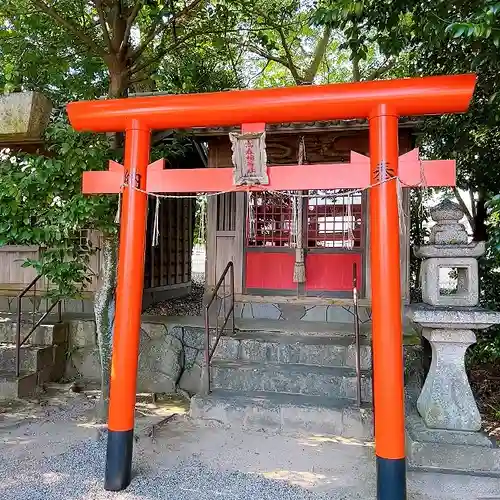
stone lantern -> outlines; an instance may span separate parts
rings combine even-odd
[[[436,222],[431,231],[429,244],[415,248],[415,255],[423,260],[420,277],[422,288],[423,303],[410,306],[408,313],[409,318],[422,329],[422,334],[430,343],[432,350],[432,360],[430,369],[417,402],[417,410],[428,428],[455,431],[480,431],[481,419],[465,370],[464,358],[467,348],[476,341],[474,330],[484,329],[500,322],[500,313],[478,308],[479,294],[478,259],[485,251],[484,242],[468,243],[468,236],[464,226],[460,222],[464,215],[460,206],[446,199],[431,210],[431,217]],[[449,287],[450,275],[454,277],[454,287]]]

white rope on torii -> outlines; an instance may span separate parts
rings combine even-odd
[[[397,194],[400,219],[400,225],[405,234],[407,227],[407,218],[404,211],[402,189],[404,187],[428,187],[422,159],[420,162],[420,182],[415,186],[406,184],[397,176],[391,176],[362,188],[340,190],[327,196],[332,200],[348,196],[349,200],[347,205],[348,231],[349,246],[354,243],[354,230],[355,222],[352,212],[352,205],[355,196],[359,196],[372,188],[393,180],[397,181]],[[294,267],[294,282],[298,283],[305,282],[305,267],[303,243],[302,233],[303,227],[303,212],[302,199],[309,198],[309,194],[305,194],[301,191],[277,191],[270,189],[263,189],[262,192],[271,193],[283,196],[285,194],[292,199],[292,212],[291,243],[296,249],[296,261]],[[193,194],[183,194],[177,195],[148,192],[135,186],[128,186],[122,184],[118,193],[119,197],[115,223],[120,224],[121,200],[123,188],[128,187],[155,199],[155,219],[153,225],[153,247],[159,243],[159,218],[160,200],[165,199],[202,199],[206,200],[211,197],[215,197],[232,192],[246,192],[250,198],[251,191],[248,185],[235,186],[235,188],[224,191]],[[302,136],[299,143],[298,162],[302,164],[306,157],[304,137]],[[249,202],[246,207],[251,212]],[[255,227],[249,227],[255,231]],[[303,281],[295,281],[303,278]]]

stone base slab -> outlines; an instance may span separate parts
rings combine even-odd
[[[406,445],[409,468],[423,469],[447,472],[457,472],[473,474],[484,474],[500,476],[500,451],[495,442],[481,432],[468,432],[437,430],[427,428],[423,421],[415,412],[406,416]]]
[[[190,416],[195,419],[216,421],[225,426],[244,429],[268,431],[278,433],[310,433],[334,435],[346,438],[368,441],[373,440],[373,415],[370,407],[358,409],[351,402],[333,401],[328,399],[295,395],[252,393],[233,393],[229,391],[215,391],[208,396],[196,395],[191,400]]]

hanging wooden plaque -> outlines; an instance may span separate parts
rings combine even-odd
[[[265,131],[261,132],[242,133],[229,133],[232,145],[233,178],[234,185],[265,185],[269,184],[269,180],[267,170],[267,160],[265,140]]]

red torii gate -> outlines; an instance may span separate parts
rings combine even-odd
[[[243,125],[246,130],[262,129],[264,123],[299,122],[323,120],[369,118],[370,159],[352,152],[350,164],[275,166],[269,167],[269,185],[251,189],[290,190],[348,188],[365,188],[370,186],[370,224],[375,430],[377,469],[377,497],[381,500],[402,500],[406,498],[406,479],[402,332],[399,256],[399,223],[396,176],[408,185],[420,185],[423,169],[427,186],[455,185],[454,161],[420,162],[416,149],[398,159],[398,117],[463,112],[467,110],[475,85],[475,74],[410,79],[224,92],[205,94],[175,95],[70,103],[67,108],[70,121],[76,130],[99,132],[125,132],[125,167],[110,162],[110,172],[89,172],[84,174],[83,189],[85,193],[115,193],[122,189],[122,197],[116,314],[112,359],[105,490],[123,490],[130,484],[141,307],[143,286],[147,198],[149,192],[200,192],[238,190],[232,183],[232,169],[164,170],[162,162],[154,162],[148,169],[151,131],[156,129]]]

